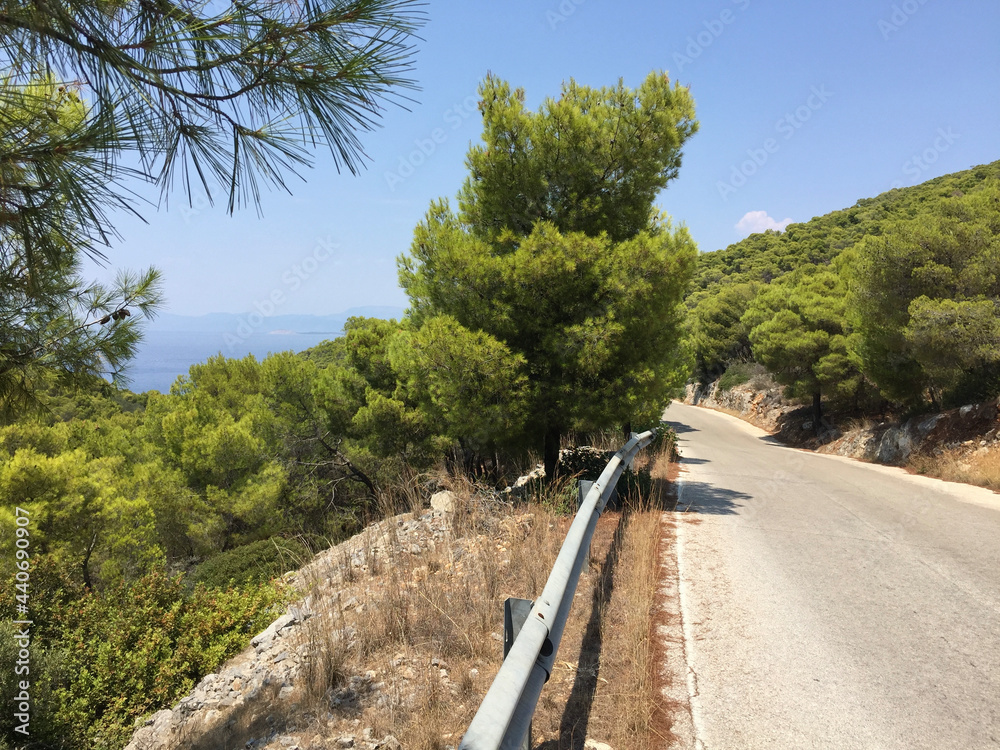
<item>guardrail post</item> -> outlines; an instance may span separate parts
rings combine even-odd
[[[504,624],[503,657],[506,658],[517,636],[528,617],[534,602],[530,600],[515,598],[506,598],[504,605]],[[531,734],[531,727],[529,723],[528,731],[519,750],[530,750]]]
[[[625,459],[624,464],[624,469],[631,469],[633,463],[636,456],[638,452],[634,452]],[[637,433],[633,432],[629,436],[629,440],[637,439],[639,436]]]
[[[581,480],[578,480],[578,487],[577,510],[581,508],[584,501],[596,481],[590,480]],[[610,492],[605,507],[608,510],[619,510],[620,506],[617,485]]]

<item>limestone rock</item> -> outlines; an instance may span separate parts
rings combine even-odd
[[[451,491],[445,490],[433,494],[430,503],[433,510],[449,513],[455,512],[455,495]]]

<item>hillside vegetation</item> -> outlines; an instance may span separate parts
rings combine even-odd
[[[859,201],[852,207],[789,226],[786,231],[756,234],[723,250],[700,254],[693,284],[687,298],[689,339],[696,356],[696,376],[704,382],[719,376],[736,364],[760,362],[795,397],[812,400],[818,430],[824,404],[855,414],[934,409],[1000,396],[1000,161]]]
[[[589,88],[571,81],[533,112],[524,109],[524,92],[491,75],[480,85],[483,145],[472,145],[456,208],[434,199],[399,265],[400,283],[411,301],[403,321],[351,317],[341,336],[301,355],[288,352],[260,360],[215,357],[192,367],[167,393],[129,394],[93,376],[33,370],[22,391],[33,396],[15,402],[0,393],[0,535],[29,546],[0,560],[0,576],[23,583],[0,592],[0,628],[9,629],[19,613],[31,617],[32,744],[39,748],[122,748],[137,718],[169,705],[247,644],[291,595],[274,579],[388,512],[417,505],[438,485],[464,475],[499,490],[542,456],[546,485],[570,480],[578,467],[560,458],[560,449],[600,431],[653,426],[690,371],[683,340],[683,296],[694,268],[697,248],[684,228],[676,228],[651,203],[678,171],[682,144],[697,128],[690,92],[655,71],[638,87]],[[14,716],[0,715],[0,744],[19,744]],[[0,671],[12,675],[20,652],[15,646],[0,648]],[[7,706],[14,702],[15,684],[4,681],[0,693]],[[574,494],[570,485],[556,504],[566,511]],[[134,328],[119,314],[104,323]],[[14,644],[13,632],[2,632],[2,644]]]

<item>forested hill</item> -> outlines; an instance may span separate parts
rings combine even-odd
[[[700,297],[700,293],[716,284],[756,281],[766,283],[805,264],[825,264],[831,262],[842,250],[851,246],[867,235],[881,235],[885,225],[890,222],[910,219],[939,211],[942,204],[950,199],[1000,181],[1000,160],[936,178],[915,186],[891,190],[875,197],[858,200],[852,207],[832,212],[805,222],[792,224],[783,232],[769,231],[753,235],[724,249],[700,254],[691,296],[695,302]]]
[[[858,414],[894,407],[904,410],[935,408],[989,399],[1000,395],[1000,165],[998,161],[856,202],[855,206],[787,227],[787,231],[756,234],[723,250],[701,254],[688,296],[690,344],[695,356],[697,377],[704,381],[754,362],[762,365],[795,396],[813,400],[817,425],[825,402]]]

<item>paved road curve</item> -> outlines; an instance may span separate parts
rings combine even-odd
[[[677,546],[685,647],[695,735],[683,744],[707,750],[881,749],[957,749],[1000,748],[1000,496],[985,490],[907,475],[900,470],[784,448],[741,420],[700,408],[672,403],[664,417],[679,430],[682,469]]]

